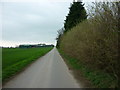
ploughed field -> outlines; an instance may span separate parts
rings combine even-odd
[[[26,66],[32,62],[36,60],[40,57],[44,55],[52,49],[52,47],[43,47],[45,48],[41,47],[43,48],[3,48],[2,51],[2,81],[5,81],[6,80],[17,73],[18,72],[22,70]]]

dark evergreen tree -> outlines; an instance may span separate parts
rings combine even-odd
[[[86,11],[84,7],[84,3],[83,5],[82,2],[73,2],[73,5],[72,3],[70,7],[69,10],[70,8],[68,16],[66,16],[66,19],[64,24],[65,32],[69,30],[75,26],[80,22],[86,19],[87,17]]]
[[[76,3],[75,0],[73,0],[73,5],[72,3],[70,7],[69,10],[70,8],[68,15],[67,17],[66,15],[66,19],[64,24],[64,28],[60,29],[58,32],[58,37],[56,38],[57,42],[57,46],[59,49],[60,45],[61,37],[63,36],[65,32],[66,32],[75,26],[80,22],[81,22],[87,18],[86,9],[85,11],[84,4],[82,4],[82,2],[78,0],[77,1]]]

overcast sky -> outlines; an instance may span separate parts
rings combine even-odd
[[[7,0],[6,1],[4,0],[4,2],[0,3],[1,13],[2,22],[1,21],[2,25],[2,38],[0,38],[0,46],[15,46],[21,44],[34,44],[39,43],[56,44],[55,41],[56,41],[55,39],[57,36],[57,30],[58,30],[63,27],[64,22],[65,18],[69,11],[70,4],[73,0],[60,1],[50,1],[52,0],[47,1],[47,0],[39,2],[35,2],[38,0],[31,1],[33,0],[25,1],[27,0],[18,0],[20,2],[16,2],[17,0],[14,0],[11,2]]]

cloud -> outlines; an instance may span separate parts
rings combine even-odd
[[[66,15],[67,15],[68,11],[68,7],[70,6],[70,3],[66,2],[67,3],[59,2],[43,2],[39,3],[33,2],[4,2],[3,4],[2,2],[2,7],[3,25],[2,23],[3,29],[3,41],[20,42],[41,42],[52,43],[54,44],[57,33],[57,30],[63,27],[64,20]]]
[[[57,30],[58,30],[63,27],[64,22],[65,18],[69,11],[70,3],[74,0],[63,0],[65,1],[57,0],[58,1],[52,0],[1,0],[0,6],[2,9],[0,16],[1,17],[2,15],[2,22],[1,21],[0,23],[2,23],[2,40],[8,43],[7,43],[3,45],[9,46],[8,44],[9,42],[13,43],[15,43],[14,46],[17,43],[30,42],[37,43],[43,42],[55,44],[55,39],[57,35]],[[12,45],[14,44],[9,44]]]

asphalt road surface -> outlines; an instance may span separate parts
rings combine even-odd
[[[17,75],[9,81],[2,87],[5,88],[80,88],[79,84],[76,81],[73,77],[62,58],[58,52],[56,48],[53,49],[48,53],[44,56],[35,61],[35,62],[25,69],[24,71]]]

